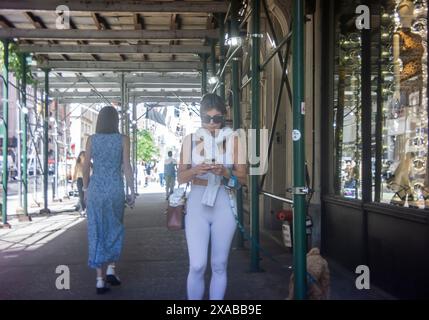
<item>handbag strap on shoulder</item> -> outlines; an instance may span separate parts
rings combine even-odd
[[[190,147],[191,163],[191,168],[192,166],[192,157],[193,141],[193,135],[191,132],[191,140]],[[185,187],[184,193],[183,196],[186,196],[186,191],[187,191],[189,184],[190,186],[190,181],[188,181]]]

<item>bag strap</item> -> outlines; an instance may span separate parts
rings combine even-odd
[[[191,134],[190,152],[191,158],[191,168],[192,166],[192,153],[193,139],[193,135]],[[183,195],[184,196],[186,196],[186,192],[189,185],[190,185],[190,181],[188,181],[185,188]]]

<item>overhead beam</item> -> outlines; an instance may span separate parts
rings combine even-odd
[[[179,99],[175,98],[155,97],[149,97],[143,98],[137,97],[136,100],[137,103],[145,102],[150,103],[174,103],[174,104],[183,102],[188,103],[199,103],[201,100],[201,98],[192,98],[186,97]],[[95,98],[58,98],[58,102],[64,104],[79,103],[83,104],[85,103],[90,104],[95,103],[106,104],[106,101],[99,97]],[[112,103],[120,103],[120,98],[116,99],[110,99]]]
[[[46,26],[40,17],[36,17],[32,12],[23,12],[23,14],[36,29],[47,29]],[[69,58],[67,55],[63,54],[61,54],[62,58],[65,60],[69,60]],[[56,44],[59,42],[55,41],[48,41],[48,43],[52,43]]]
[[[182,75],[177,77],[171,76],[125,76],[126,83],[131,84],[131,83],[138,84],[180,84],[178,85],[187,84],[201,84],[201,76],[190,76]],[[84,77],[80,79],[76,77],[50,77],[50,84],[74,84],[81,83],[88,84]],[[119,84],[119,78],[115,77],[101,77],[85,77],[93,84],[108,83]],[[35,79],[39,82],[45,80],[41,77]]]
[[[195,30],[91,30],[87,29],[83,30],[71,29],[67,29],[63,30],[59,29],[28,29],[2,28],[0,31],[0,39],[9,39],[13,38],[28,39],[51,39],[74,40],[127,40],[156,39],[166,39],[170,40],[175,39],[193,39],[216,38],[218,35],[218,30],[203,30],[199,29]]]
[[[98,30],[109,30],[111,29],[110,26],[105,19],[101,17],[99,13],[96,13],[92,12],[91,15]],[[120,43],[116,41],[110,41],[110,45],[119,45]],[[126,61],[126,57],[124,55],[120,54],[119,55],[122,61]]]
[[[199,92],[194,92],[172,91],[130,91],[129,96],[146,97],[180,97],[180,98],[184,97],[199,98],[202,94]],[[51,91],[50,96],[54,98],[75,98],[86,97],[97,94],[94,92],[59,92]],[[100,92],[103,96],[108,97],[121,97],[121,91],[115,91],[109,92],[103,91],[105,92]]]
[[[129,0],[117,0],[101,1],[87,0],[83,1],[69,0],[45,0],[41,1],[27,0],[2,0],[1,9],[20,11],[31,11],[35,12],[42,11],[55,11],[56,7],[60,5],[65,5],[69,8],[71,12],[147,12],[174,13],[188,13],[227,12],[228,8],[228,4],[223,1],[191,1],[175,1],[163,3],[159,2],[152,2]]]
[[[24,12],[23,14],[33,26],[37,29],[46,29],[46,27],[44,23],[42,22],[40,18],[34,16],[33,13],[29,12]]]
[[[182,83],[178,84],[174,83],[173,84],[163,83],[157,83],[159,84],[153,83],[130,83],[126,85],[128,86],[127,87],[131,89],[139,88],[156,89],[156,88],[163,89],[170,89],[174,88],[181,89],[186,89],[186,88],[190,89],[194,89],[198,91],[200,91],[200,84],[192,84]]]
[[[170,30],[174,31],[179,30],[181,26],[180,21],[179,15],[176,13],[175,13],[171,15],[170,26]],[[176,42],[175,40],[171,40],[169,44],[170,45],[174,45],[179,44],[179,41]],[[174,54],[172,54],[171,59],[172,61],[176,60],[176,58]]]
[[[161,83],[157,84],[151,83],[130,83],[126,86],[132,89],[136,88],[159,89],[164,89],[162,88],[169,89],[173,88],[182,89],[188,88],[191,89],[200,89],[201,84],[171,84]],[[96,83],[91,85],[87,83],[77,83],[73,85],[72,89],[90,89],[94,87],[98,89],[102,89],[111,88],[113,89],[120,88],[120,83]],[[50,88],[55,89],[65,90],[70,88],[70,84],[60,83],[55,83],[50,85]]]
[[[128,62],[120,61],[116,62],[98,61],[46,61],[38,64],[36,68],[43,69],[72,70],[81,70],[88,71],[92,70],[117,71],[141,71],[145,70],[158,71],[165,71],[180,70],[184,71],[191,70],[198,70],[202,67],[200,62],[173,62],[169,61],[165,62]]]
[[[145,28],[145,22],[144,20],[139,13],[134,13],[133,15],[134,29],[137,30],[144,30]],[[147,45],[148,43],[148,41],[142,41],[140,40],[136,43],[139,45]],[[148,60],[148,56],[145,54],[142,55],[143,60]]]
[[[135,30],[141,30],[145,29],[144,26],[144,24],[139,13],[134,13],[133,16],[133,20],[135,28]]]
[[[23,44],[18,46],[19,51],[29,53],[64,54],[112,54],[116,53],[121,54],[136,54],[140,53],[147,54],[159,53],[172,54],[188,53],[193,54],[199,54],[210,53],[210,46],[176,45],[54,45],[50,44],[38,45],[31,45]]]
[[[76,26],[76,25],[71,17],[69,17],[70,28],[73,29],[79,29]],[[77,42],[78,45],[87,45],[88,43],[87,41],[79,40]],[[91,57],[96,61],[100,60],[98,56],[95,54],[90,54]]]
[[[12,23],[6,18],[5,17],[0,15],[0,26],[3,28],[12,28],[14,27]]]

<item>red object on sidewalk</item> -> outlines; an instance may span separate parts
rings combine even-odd
[[[293,211],[291,210],[287,210],[283,209],[283,210],[278,211],[276,215],[276,218],[281,221],[286,221],[291,222],[293,219]]]

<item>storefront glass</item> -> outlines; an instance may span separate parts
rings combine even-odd
[[[422,0],[390,0],[386,1],[371,2],[371,48],[367,48],[371,53],[371,96],[372,108],[371,133],[362,134],[371,134],[372,168],[372,197],[373,201],[408,207],[429,208],[429,166],[428,138],[427,59],[427,2]],[[335,175],[334,188],[337,194],[346,198],[361,199],[362,142],[361,101],[361,54],[363,49],[361,43],[361,31],[356,28],[355,22],[356,16],[355,9],[361,3],[357,1],[335,2],[335,37],[334,100],[333,115]]]
[[[335,40],[334,99],[333,121],[334,133],[334,141],[335,173],[334,188],[337,194],[350,198],[361,199],[361,182],[360,178],[361,172],[361,119],[361,38],[360,31],[356,28],[355,21],[355,8],[360,5],[360,1],[347,1],[347,3],[335,5]]]
[[[427,6],[426,1],[386,1],[380,5],[380,34],[379,38],[381,51],[379,68],[381,68],[379,84],[382,88],[379,92],[382,96],[382,134],[378,143],[382,144],[380,195],[375,199],[381,202],[410,207],[425,208],[425,199],[429,199],[428,162],[428,133],[427,66]]]

